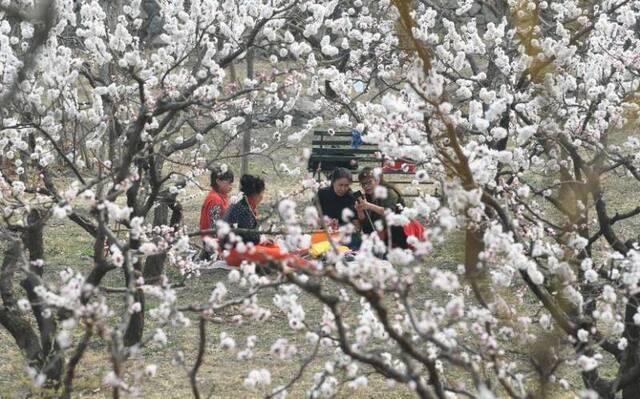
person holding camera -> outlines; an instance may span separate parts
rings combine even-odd
[[[376,177],[373,169],[369,167],[364,167],[357,177],[365,195],[356,192],[356,198],[355,208],[363,233],[368,234],[376,232],[384,242],[389,242],[389,233],[391,234],[390,241],[392,247],[407,248],[407,237],[402,226],[387,226],[385,214],[388,212],[400,213],[404,205],[404,201],[398,190],[394,187],[384,182],[382,176]],[[386,191],[386,196],[380,196],[380,191]],[[382,186],[384,190],[377,188]]]

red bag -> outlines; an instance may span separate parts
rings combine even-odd
[[[403,226],[404,234],[405,232],[406,237],[415,236],[419,241],[423,241],[426,239],[425,234],[425,230],[421,223],[417,220],[412,220],[407,224]]]
[[[400,159],[396,160],[390,160],[385,162],[383,168],[383,173],[388,172],[401,171],[405,173],[415,173],[416,167],[415,163],[405,160]]]

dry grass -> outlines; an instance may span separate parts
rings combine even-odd
[[[243,388],[242,383],[250,369],[264,367],[272,371],[274,385],[286,383],[297,371],[298,360],[306,356],[304,345],[298,345],[300,352],[298,357],[287,361],[275,359],[269,353],[270,346],[277,338],[284,337],[295,343],[302,343],[305,338],[291,333],[285,316],[277,311],[274,306],[269,306],[275,314],[266,324],[247,323],[240,325],[227,324],[221,325],[209,324],[208,329],[205,362],[199,374],[201,390],[205,393],[213,389],[214,397],[261,397]],[[197,351],[198,336],[197,323],[193,323],[188,328],[166,328],[169,339],[167,346],[162,348],[152,347],[143,349],[141,359],[128,364],[128,372],[134,372],[149,364],[158,364],[158,376],[145,382],[141,387],[146,397],[191,397],[191,392],[185,370],[174,366],[171,361],[177,350],[184,353],[187,365],[192,365]],[[24,397],[30,392],[30,386],[23,374],[25,364],[12,339],[4,330],[0,330],[0,385],[7,388],[0,396],[5,397]],[[79,397],[109,397],[112,393],[101,386],[101,379],[109,369],[109,362],[105,344],[94,340],[79,368],[76,392]],[[47,241],[48,246],[47,257],[50,262],[47,273],[51,275],[65,266],[77,262],[78,270],[89,271],[89,263],[81,258],[89,246],[83,247],[81,240],[64,240],[64,238],[79,233],[74,227],[64,225],[65,233]],[[187,280],[184,288],[177,289],[181,303],[200,303],[206,301],[216,282],[226,279],[226,272],[218,271],[200,277]],[[217,348],[219,334],[223,330],[229,334],[242,346],[249,335],[258,335],[258,343],[254,359],[247,362],[236,362],[234,353],[222,351]],[[374,380],[362,397],[389,397],[392,391],[385,387],[384,381]],[[309,321],[313,323],[321,316],[320,307],[309,299],[304,298]],[[113,272],[104,285],[117,286],[122,284],[122,277]],[[312,369],[318,370],[329,356],[325,353],[312,365]],[[266,293],[259,296],[262,303],[269,304],[271,295]],[[298,386],[291,397],[303,397],[303,388]],[[308,387],[311,376],[308,372],[303,379]],[[119,298],[114,297],[111,302],[117,309]],[[401,391],[393,390],[395,398]]]
[[[273,316],[266,324],[246,323],[239,325],[228,323],[222,325],[208,324],[207,343],[205,360],[199,374],[200,390],[205,395],[212,392],[213,397],[262,397],[265,392],[251,392],[243,387],[243,380],[251,369],[265,367],[272,372],[273,386],[284,384],[298,371],[300,360],[308,356],[304,336],[292,333],[288,326],[288,319],[271,302],[273,295],[273,291],[259,295],[260,302],[271,308]],[[134,373],[148,364],[158,365],[157,377],[144,381],[140,387],[145,397],[192,397],[186,369],[174,365],[172,361],[177,351],[184,352],[185,364],[191,367],[197,352],[198,336],[197,321],[185,328],[170,327],[166,329],[169,342],[165,347],[149,347],[142,350],[141,356],[128,364],[127,373]],[[66,221],[52,223],[45,232],[45,278],[55,280],[58,273],[67,266],[86,274],[91,270],[92,240],[82,229]],[[0,329],[0,384],[3,388],[0,397],[50,396],[45,392],[34,391],[24,373],[26,365],[12,338],[4,329]],[[78,368],[75,393],[76,397],[111,397],[111,391],[101,385],[102,377],[111,369],[105,343],[94,339]],[[226,279],[226,272],[220,270],[185,280],[184,285],[176,290],[181,303],[199,303],[206,302],[215,284]],[[249,335],[258,335],[258,342],[254,358],[246,362],[235,361],[235,353],[218,349],[219,335],[224,330],[236,340],[241,349]],[[265,203],[273,203],[278,190],[296,189],[296,177],[276,176],[264,161],[251,164],[251,173],[264,174],[270,188]],[[367,389],[351,393],[346,386],[340,395],[366,398],[411,397],[406,388],[389,388],[381,378],[372,377]],[[331,354],[322,351],[305,373],[300,384],[294,387],[289,397],[302,397],[312,381],[313,373],[322,369]],[[281,336],[298,345],[299,354],[294,358],[284,361],[273,357],[269,352],[270,346]],[[196,227],[200,207],[204,192],[190,192],[185,203],[185,225]],[[316,325],[322,314],[322,307],[311,298],[303,297],[308,322]],[[104,280],[103,285],[113,287],[123,286],[123,275],[113,270]],[[121,299],[118,295],[110,297],[110,304],[116,309],[120,308]],[[177,270],[167,269],[168,273],[179,280],[183,279]],[[203,176],[200,182],[203,187],[207,187],[207,177]],[[230,321],[228,315],[222,314],[223,320]],[[241,292],[232,289],[231,294]],[[149,301],[147,308],[154,305]],[[154,327],[150,321],[147,326]]]
[[[289,330],[286,316],[279,312],[271,302],[273,292],[265,292],[259,296],[261,303],[272,308],[273,316],[266,324],[245,323],[240,325],[229,324],[209,324],[205,360],[199,375],[200,390],[205,396],[210,393],[216,398],[239,397],[262,397],[264,392],[250,392],[241,384],[251,369],[265,367],[272,371],[273,386],[284,384],[298,371],[300,360],[306,357],[310,348],[304,344],[304,337]],[[186,371],[171,362],[177,351],[183,351],[187,366],[192,366],[197,350],[197,322],[186,328],[170,328],[166,330],[170,342],[164,347],[151,347],[143,349],[140,357],[128,364],[127,373],[134,373],[148,364],[158,364],[157,377],[143,381],[140,387],[145,397],[154,398],[172,397],[176,398],[191,397]],[[65,222],[49,226],[45,238],[46,276],[52,278],[65,267],[70,266],[86,274],[91,268],[92,239],[72,223]],[[38,393],[33,390],[24,374],[25,364],[11,337],[4,329],[0,329],[0,384],[3,388],[0,397],[24,397]],[[101,385],[102,378],[109,369],[109,362],[104,343],[95,339],[79,366],[75,397],[99,398],[111,396],[111,391]],[[225,280],[227,274],[221,270],[195,278],[186,279],[184,286],[177,290],[181,303],[200,303],[206,301],[216,282]],[[384,379],[373,376],[366,388],[354,391],[344,386],[338,397],[368,398],[413,397],[412,393],[404,387],[388,387]],[[427,263],[453,270],[463,257],[462,237],[453,235],[437,245]],[[609,194],[610,214],[635,208],[634,185],[626,180],[612,179],[605,182]],[[269,189],[266,202],[273,204],[277,191],[297,188],[297,178],[276,175],[265,161],[257,159],[251,166],[251,172],[265,174]],[[235,353],[222,351],[217,347],[221,330],[230,334],[242,349],[248,335],[258,335],[258,342],[254,358],[246,362],[235,361]],[[330,354],[325,351],[313,362],[288,397],[303,397],[306,389],[311,385],[314,373],[322,369]],[[284,361],[273,357],[269,352],[270,345],[279,337],[287,338],[298,347],[299,353],[295,358]],[[203,192],[190,192],[185,203],[185,224],[196,227]],[[317,324],[321,316],[321,306],[311,298],[303,295],[301,299],[307,312],[307,322]],[[431,292],[426,277],[417,283],[414,300],[418,304],[427,299],[444,299]],[[115,270],[107,276],[104,286],[123,286],[123,276]],[[637,222],[624,222],[623,231],[626,238],[637,234],[640,228]],[[561,373],[569,377],[575,387],[581,386],[578,375],[570,369]],[[448,380],[464,380],[463,376],[455,374],[455,370],[444,374]],[[574,392],[556,392],[554,398],[573,397]],[[289,161],[298,150],[292,149],[281,158]],[[113,296],[110,303],[117,308],[121,298]],[[200,184],[207,187],[207,177],[203,175]],[[178,277],[177,270],[168,270],[169,274]],[[353,320],[355,316],[352,311],[346,321]],[[611,374],[614,369],[605,369],[603,374]],[[228,315],[221,314],[222,320],[228,320]]]

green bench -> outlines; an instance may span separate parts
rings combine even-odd
[[[308,170],[320,181],[323,174],[328,177],[332,171],[339,167],[347,168],[357,175],[361,169],[367,166],[374,167],[382,167],[385,159],[376,144],[363,143],[356,148],[352,148],[352,131],[336,131],[330,130],[317,130],[313,132],[311,152],[308,162]],[[422,182],[418,185],[411,184],[413,179],[413,174],[400,170],[396,171],[385,172],[385,181],[398,186],[402,186],[403,196],[412,197],[418,196],[424,185],[432,185],[432,182]],[[411,190],[405,189],[407,184],[415,188]]]
[[[339,167],[343,167],[353,171],[361,169],[364,165],[368,164],[378,166],[381,164],[382,160],[381,154],[376,145],[364,143],[357,148],[352,148],[351,131],[315,130],[313,134],[311,155],[308,161],[308,170],[312,172],[319,180],[322,173],[328,175],[335,169]]]

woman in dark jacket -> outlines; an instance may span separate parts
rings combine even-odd
[[[328,186],[319,190],[317,194],[317,203],[321,211],[323,216],[327,218],[330,226],[336,228],[351,221],[343,219],[344,210],[349,210],[352,218],[355,216],[355,198],[350,188],[352,181],[352,176],[350,171],[344,168],[339,167],[334,170],[331,175],[331,184]]]
[[[316,203],[320,210],[327,224],[332,230],[336,230],[340,226],[351,223],[355,225],[356,229],[359,229],[355,206],[355,198],[350,186],[352,182],[352,175],[350,171],[344,168],[340,167],[334,170],[331,175],[331,184],[328,186],[319,190],[316,197]],[[351,249],[359,249],[361,242],[360,234],[357,232],[351,235],[350,240],[346,245]]]
[[[260,235],[257,231],[258,227],[258,221],[257,217],[258,213],[257,207],[261,202],[264,196],[265,187],[265,183],[263,179],[259,177],[250,175],[243,175],[240,182],[240,190],[243,194],[242,199],[230,207],[225,215],[224,220],[233,227],[241,229],[257,230],[250,232],[244,232],[242,231],[235,234],[240,236],[245,244],[250,242],[256,244],[260,244]]]
[[[261,264],[277,261],[292,267],[305,267],[309,264],[299,257],[281,250],[279,246],[271,241],[262,241],[258,230],[259,224],[257,207],[264,198],[265,183],[262,178],[250,175],[243,175],[240,181],[240,190],[243,194],[243,198],[228,209],[224,219],[233,228],[244,229],[233,234],[240,237],[245,245],[249,243],[249,247],[242,251],[239,250],[237,243],[233,243],[227,238],[225,247],[230,251],[225,259],[226,263],[232,266],[239,266],[243,261]]]

